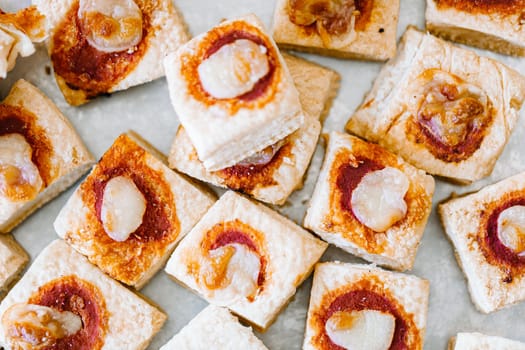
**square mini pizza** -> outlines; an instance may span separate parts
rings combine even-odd
[[[72,184],[85,173],[94,162],[93,158],[86,148],[69,121],[48,98],[34,86],[23,80],[19,80],[13,86],[8,96],[0,105],[0,232],[8,232],[39,207],[52,199]]]
[[[176,244],[193,226],[214,202],[215,197],[194,185],[167,167],[161,154],[135,133],[129,132],[118,137],[89,175],[73,194],[59,214],[54,224],[56,232],[79,252],[87,256],[89,260],[110,276],[124,283],[139,289],[161,268],[173,250]]]
[[[304,121],[298,94],[289,71],[273,39],[266,33],[262,23],[254,14],[226,21],[190,41],[179,50],[169,55],[164,61],[171,101],[180,120],[195,148],[199,158],[207,170],[212,171],[218,170],[231,166],[277,142],[298,129]]]
[[[166,315],[120,284],[105,275],[61,240],[56,240],[44,249],[27,272],[0,304],[0,345],[10,349],[117,349],[140,350],[145,349],[155,334],[159,331],[166,319]]]
[[[0,234],[0,301],[13,282],[21,272],[27,263],[29,259],[28,255],[24,250],[11,236]]]
[[[211,303],[220,306],[225,306],[260,330],[266,329],[294,294],[297,288],[307,277],[327,247],[326,243],[319,240],[291,221],[261,204],[257,204],[230,190],[222,196],[183,240],[173,254],[166,266],[166,272]]]
[[[274,13],[273,34],[275,40],[280,47],[288,48],[345,58],[354,58],[376,60],[385,60],[394,56],[396,51],[396,34],[400,5],[398,0],[331,1],[327,0],[278,0]]]
[[[302,184],[302,180],[315,149],[321,129],[320,119],[326,113],[338,86],[339,76],[336,72],[290,55],[284,55],[285,60],[294,79],[305,115],[305,122],[299,129],[290,135],[265,149],[230,167],[216,171],[206,171],[183,127],[179,128],[171,149],[169,160],[170,166],[197,179],[208,182],[214,185],[240,191],[250,195],[259,200],[273,204],[283,204],[291,193]]]
[[[479,349],[488,350],[525,350],[525,344],[520,342],[496,336],[490,336],[478,333],[459,333],[450,340],[448,350],[481,350]]]
[[[415,166],[433,174],[465,182],[475,181],[490,174],[510,135],[516,124],[525,95],[525,78],[517,72],[494,60],[479,56],[475,53],[455,46],[432,36],[409,28],[402,38],[398,56],[385,65],[363,103],[350,119],[346,127],[348,131],[375,142],[400,155]]]
[[[401,158],[374,144],[368,143],[354,136],[333,132],[328,137],[328,143],[324,163],[304,220],[304,226],[312,230],[326,241],[366,260],[398,270],[407,270],[412,268],[416,254],[431,208],[434,185],[433,178],[405,162]]]
[[[267,350],[266,346],[255,336],[250,328],[242,326],[236,317],[234,316],[225,308],[210,305],[203,310],[187,325],[164,346],[159,350],[208,350],[213,343],[213,349],[219,350],[224,349],[263,350]]]
[[[484,313],[488,313],[509,305],[525,300],[525,173],[521,173],[486,187],[475,193],[453,199],[439,206],[439,213],[446,233],[454,246],[457,260],[467,279],[471,298],[478,309]]]
[[[489,0],[474,1],[470,0],[427,0],[426,15],[426,26],[429,31],[434,34],[450,40],[511,55],[525,56],[525,8],[522,0],[493,1]]]
[[[333,262],[317,264],[314,275],[307,320],[303,350],[359,349],[398,349],[423,350],[427,314],[429,287],[428,281],[412,276],[384,271],[373,266]]]
[[[181,17],[177,12],[171,0],[33,0],[39,11],[46,16],[49,31],[48,50],[53,66],[56,81],[67,102],[72,105],[80,105],[99,95],[111,93],[154,80],[165,75],[161,62],[168,53],[174,51],[189,39],[186,28]]]

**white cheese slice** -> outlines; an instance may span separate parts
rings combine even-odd
[[[4,196],[9,198],[13,201],[22,200],[26,201],[34,198],[42,189],[44,185],[38,169],[32,161],[32,150],[30,146],[22,135],[15,133],[0,136],[0,196]],[[8,195],[16,192],[17,196]]]
[[[408,190],[410,184],[406,175],[401,171],[392,167],[387,167],[381,170],[370,172],[363,177],[352,193],[351,204],[353,212],[360,222],[371,229],[377,232],[384,232],[407,214],[407,206],[404,197]]]
[[[250,40],[244,39],[239,39],[230,44],[225,45],[201,63],[198,68],[199,78],[204,89],[212,96],[219,99],[234,98],[252,90],[256,83],[268,73],[270,68],[267,56],[267,48]]]
[[[373,310],[362,310],[349,312],[341,311],[334,313],[327,321],[325,327],[328,336],[333,343],[347,350],[365,350],[388,350],[392,342],[395,329],[395,319],[391,314]]]
[[[147,204],[143,195],[132,180],[124,176],[118,176],[109,180],[104,190],[101,212],[101,219],[106,232],[114,241],[122,242],[128,239],[129,237],[142,223]]]
[[[130,49],[137,45],[142,39],[143,26],[142,13],[140,9],[133,0],[80,0],[78,15],[81,19],[85,27],[86,37],[90,45],[103,52],[117,52]]]
[[[525,206],[517,205],[508,208],[502,211],[499,216],[497,225],[498,227],[498,236],[501,242],[507,247],[516,253],[521,256],[525,256]]]
[[[225,281],[220,288],[214,289],[208,291],[209,295],[213,297],[216,302],[225,306],[240,299],[255,295],[258,288],[258,278],[261,267],[260,258],[258,255],[243,244],[233,243],[210,251],[210,258],[215,261],[213,268],[221,268],[221,265],[227,264],[225,273],[223,277]],[[222,261],[218,265],[216,261]],[[233,254],[229,253],[234,249]],[[219,271],[213,271],[215,274]]]
[[[72,312],[66,311],[62,312],[52,308],[44,306],[31,304],[15,304],[6,310],[2,318],[2,324],[11,345],[15,346],[15,348],[36,350],[45,348],[53,345],[56,340],[75,334],[82,328],[82,321],[80,317]]]

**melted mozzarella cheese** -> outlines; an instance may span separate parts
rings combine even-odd
[[[37,350],[45,348],[53,345],[57,339],[65,338],[78,332],[82,327],[82,321],[80,317],[72,312],[66,311],[62,312],[49,307],[31,304],[15,304],[7,309],[2,318],[2,324],[10,343],[16,348]]]
[[[132,180],[123,176],[118,176],[109,180],[104,190],[101,212],[101,219],[106,232],[114,241],[122,242],[128,239],[131,234],[142,224],[144,214],[146,210],[146,200],[141,192]]]
[[[210,259],[215,262],[213,266],[207,265],[215,270],[208,272],[208,280],[210,276],[214,279],[220,279],[214,281],[217,288],[208,291],[209,295],[213,297],[217,302],[226,305],[237,300],[255,295],[258,288],[258,278],[261,267],[260,259],[258,255],[243,244],[233,243],[210,251]]]
[[[374,310],[363,310],[350,312],[340,311],[333,314],[326,322],[325,329],[331,341],[335,344],[345,349],[352,350],[356,349],[377,350],[387,350],[391,346],[395,328],[395,318],[390,314]]]
[[[498,236],[501,242],[507,247],[518,254],[518,255],[525,256],[525,206],[517,205],[506,209],[499,214],[498,221]]]
[[[360,222],[371,229],[377,232],[384,232],[407,214],[407,206],[404,197],[408,190],[409,186],[409,181],[406,175],[398,169],[391,167],[387,167],[381,170],[371,172],[365,175],[354,190],[352,194],[351,203],[352,209],[355,215]]]
[[[83,24],[86,37],[90,45],[103,52],[116,52],[130,49],[137,45],[142,39],[143,26],[142,13],[140,9],[133,0],[80,0],[78,15],[81,19]]]
[[[257,82],[267,74],[270,68],[267,56],[267,48],[250,40],[244,39],[239,39],[230,44],[224,45],[217,51],[199,65],[198,70],[199,78],[204,89],[211,95],[216,98],[233,98],[244,94],[251,91]]]
[[[0,195],[8,198],[13,201],[25,201],[33,199],[42,189],[44,185],[38,169],[32,161],[32,151],[31,147],[23,136],[19,134],[8,134],[0,137]]]

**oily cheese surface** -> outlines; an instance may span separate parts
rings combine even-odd
[[[525,156],[519,152],[525,145],[525,112],[522,111],[520,120],[491,176],[467,187],[454,185],[437,179],[432,211],[411,274],[430,280],[430,300],[424,349],[436,350],[445,349],[450,337],[464,330],[497,335],[525,342],[524,323],[521,315],[525,314],[525,302],[486,317],[477,312],[468,294],[466,283],[439,220],[436,209],[437,203],[449,197],[452,192],[465,193],[525,170]],[[0,84],[0,97],[4,98],[16,80],[23,78],[34,84],[53,100],[69,119],[97,160],[120,134],[131,128],[164,153],[168,153],[179,123],[170,103],[166,80],[162,79],[106,97],[100,97],[80,108],[71,107],[65,101],[56,84],[53,76],[46,74],[46,67],[51,65],[44,49],[40,47],[33,56],[18,60],[15,69]],[[341,89],[325,122],[324,131],[343,131],[345,123],[361,102],[382,67],[381,63],[337,59],[312,55],[300,55],[337,71],[341,74]],[[154,339],[149,349],[157,350],[182,328],[206,306],[205,301],[172,281],[162,270],[140,291],[160,306],[169,317],[162,330]],[[276,1],[238,0],[175,0],[176,5],[184,17],[192,35],[197,35],[217,24],[220,20],[253,12],[259,16],[269,29]],[[256,333],[269,349],[300,350],[302,345],[311,284],[311,277],[299,288],[296,296],[265,334]],[[13,231],[15,238],[29,253],[32,261],[43,248],[56,238],[52,224],[58,213],[72,193],[73,187],[36,212]],[[277,208],[281,213],[301,223],[321,166],[324,149],[318,146],[303,189],[292,194],[285,206]],[[398,39],[410,23],[424,29],[425,0],[401,1],[400,18],[397,34]],[[364,262],[332,246],[323,255],[322,261]],[[479,51],[482,55],[495,58],[525,74],[525,60]],[[6,10],[13,10],[29,4],[29,0],[14,1],[0,0],[0,7]]]

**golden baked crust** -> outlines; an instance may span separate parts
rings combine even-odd
[[[463,0],[459,1],[445,0],[427,0],[426,19],[427,29],[435,35],[454,41],[469,45],[491,50],[505,54],[520,56],[525,56],[525,0],[483,0],[473,1]]]

